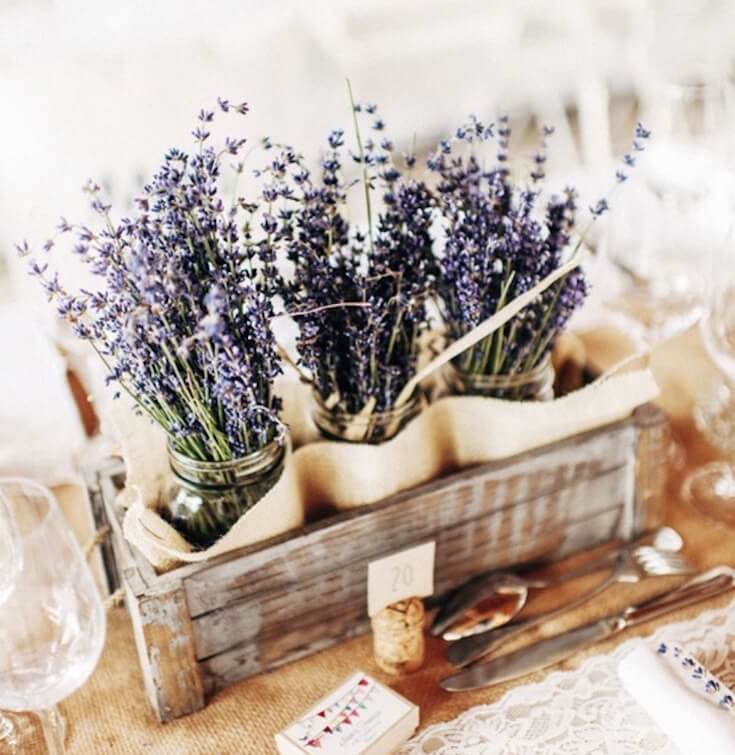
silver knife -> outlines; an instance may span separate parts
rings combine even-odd
[[[442,688],[449,691],[460,691],[480,688],[517,678],[559,662],[587,646],[608,638],[624,630],[683,607],[721,594],[735,587],[735,569],[722,566],[711,569],[684,583],[675,589],[657,595],[641,603],[629,606],[620,612],[562,634],[548,638],[509,654],[468,668],[441,681]]]

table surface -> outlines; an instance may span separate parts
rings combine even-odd
[[[275,752],[273,736],[357,668],[369,672],[420,706],[422,727],[455,717],[470,707],[499,699],[512,685],[506,684],[487,689],[457,694],[445,693],[436,683],[452,669],[443,657],[444,643],[429,637],[426,663],[420,671],[398,680],[381,673],[372,660],[371,635],[353,639],[275,671],[242,681],[215,695],[203,711],[161,726],[148,707],[138,666],[131,626],[124,608],[115,608],[109,612],[108,637],[102,660],[89,682],[61,706],[69,724],[68,746],[71,753],[218,753],[250,753],[257,755]],[[684,535],[686,553],[698,567],[735,562],[730,530],[701,516],[677,495],[686,471],[717,456],[692,426],[691,413],[694,398],[714,381],[717,374],[703,351],[696,328],[657,349],[651,362],[662,390],[660,402],[671,417],[675,436],[686,452],[686,463],[678,468],[672,465],[665,520]],[[654,584],[617,586],[594,604],[544,628],[551,633],[622,606],[640,596],[662,588],[661,580]],[[590,360],[601,366],[617,361],[630,347],[620,335],[608,329],[583,334]],[[634,633],[647,634],[662,623],[680,619],[730,599],[726,597],[681,612],[626,633],[620,639],[596,646],[556,668],[574,667],[587,655],[603,652]],[[79,514],[83,505],[79,490],[72,487],[57,489],[63,508],[83,537]],[[27,752],[44,752],[39,741],[27,746]],[[537,681],[546,673],[542,671],[519,682]],[[584,583],[579,579],[570,589],[584,589]],[[553,596],[554,602],[562,599],[559,590]]]

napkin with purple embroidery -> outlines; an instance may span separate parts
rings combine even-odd
[[[733,703],[732,694],[723,683],[707,671],[697,660],[675,643],[663,642],[653,647],[641,640],[625,657],[619,665],[619,676],[626,690],[668,737],[671,743],[684,755],[733,755],[735,751],[735,721],[731,712]]]
[[[662,641],[657,648],[657,654],[676,674],[690,690],[732,715],[735,716],[735,695],[723,682],[711,673],[694,657],[678,644]]]

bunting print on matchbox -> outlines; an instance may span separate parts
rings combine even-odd
[[[276,745],[281,755],[383,755],[392,752],[411,737],[419,724],[419,712],[418,707],[364,673],[358,671],[286,729],[276,735]]]

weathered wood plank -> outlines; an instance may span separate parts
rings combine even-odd
[[[635,526],[638,531],[655,528],[664,523],[666,502],[665,491],[669,458],[672,441],[670,424],[664,412],[653,404],[646,404],[638,409],[632,416],[638,430],[638,441],[636,449],[635,473],[636,477],[636,519]]]
[[[340,641],[363,634],[369,630],[369,623],[363,606],[347,606],[337,614],[321,615],[317,613],[309,617],[301,617],[291,622],[291,627],[267,636],[259,637],[257,641],[243,643],[216,656],[199,661],[207,695],[249,676],[273,669],[326,648]],[[603,512],[594,517],[573,524],[564,532],[550,533],[535,541],[526,540],[488,554],[486,569],[501,568],[540,557],[552,552],[560,557],[574,552],[591,544],[592,533],[605,536],[605,540],[615,538],[620,509]],[[438,593],[450,588],[447,580],[439,578],[436,585]],[[561,544],[557,535],[562,535]]]
[[[576,519],[585,518],[602,509],[624,508],[628,473],[626,468],[619,468],[590,480],[581,479],[553,493],[467,521],[448,526],[428,501],[420,517],[404,516],[391,520],[385,528],[345,532],[342,538],[330,538],[328,549],[333,555],[352,552],[350,563],[346,567],[340,558],[325,558],[314,571],[313,557],[308,549],[291,555],[289,562],[291,581],[286,586],[279,577],[270,589],[242,597],[233,592],[229,604],[194,618],[194,632],[198,658],[213,656],[246,639],[253,639],[259,634],[278,631],[311,610],[327,612],[332,605],[336,610],[353,603],[365,608],[367,567],[370,561],[427,540],[436,540],[436,570],[451,576],[457,584],[469,573],[488,568],[484,553],[506,543],[520,543],[552,530],[562,530]],[[355,537],[372,543],[372,550],[366,554],[355,553]]]
[[[111,464],[109,459],[101,468],[93,470],[87,470],[84,475],[85,483],[87,487],[95,531],[109,525],[105,502],[109,494],[108,490],[103,491],[103,487],[108,485],[112,475],[119,466],[117,462]],[[112,539],[108,538],[98,544],[106,582],[107,594],[113,594],[121,585],[121,578],[118,567]]]
[[[105,500],[109,523],[112,531],[112,536],[111,540],[123,586],[137,597],[144,596],[149,591],[151,586],[158,583],[160,579],[148,561],[125,539],[122,528],[122,517],[124,513],[117,505],[116,501],[119,490],[115,483],[114,470],[112,474],[100,477],[100,487]]]
[[[528,501],[599,476],[626,463],[626,455],[635,442],[635,429],[631,425],[614,428],[610,433],[598,433],[585,444],[582,454],[576,441],[558,447],[547,454],[526,455],[516,463],[483,465],[406,492],[387,500],[329,520],[329,525],[308,529],[274,545],[201,566],[194,572],[182,576],[193,617],[222,607],[235,600],[257,595],[320,573],[327,562],[335,569],[365,557],[376,558],[375,532],[385,538],[403,528],[415,529],[431,519],[429,531],[479,519],[491,513],[508,509],[507,517],[522,516],[523,509],[515,509]],[[386,543],[386,549],[397,547],[392,543]],[[293,563],[300,564],[297,573]]]
[[[144,680],[147,697],[158,719],[163,722],[191,713],[204,707],[205,701],[203,682],[196,656],[191,621],[182,588],[166,594],[161,594],[138,600],[128,589],[127,602],[133,625],[135,640]]]
[[[115,557],[132,618],[148,696],[161,721],[177,717],[204,706],[205,695],[243,677],[279,666],[366,630],[365,575],[368,561],[431,538],[437,541],[436,589],[439,594],[481,571],[538,559],[554,559],[616,537],[630,537],[640,528],[661,522],[660,492],[665,466],[666,417],[660,410],[648,405],[626,420],[507,459],[458,472],[373,505],[347,512],[260,544],[221,556],[207,563],[183,566],[165,575],[157,575],[140,553],[124,540],[114,502],[118,480],[101,471],[98,483],[112,527]]]
[[[271,670],[334,645],[336,636],[340,642],[365,633],[369,628],[369,622],[362,612],[347,610],[337,617],[304,627],[297,633],[287,633],[273,637],[257,645],[248,643],[202,663],[202,672],[207,696],[241,679],[266,671]]]
[[[233,607],[222,609],[193,621],[200,663],[248,641],[259,647],[274,637],[290,634],[298,643],[301,627],[331,621],[347,612],[364,618],[366,614],[366,599],[364,585],[366,578],[366,564],[349,571],[326,575],[321,583],[303,585],[288,593],[280,593],[271,600],[243,604],[238,611]],[[532,540],[527,539],[493,543],[492,547],[480,551],[478,556],[453,568],[444,568],[436,583],[437,594],[442,594],[481,572],[521,563],[530,559],[558,557],[599,542],[599,537],[604,535],[604,541],[615,539],[619,534],[620,510],[619,506],[557,530],[549,531]],[[307,594],[311,599],[294,599],[297,594]],[[293,614],[289,602],[296,603]],[[590,537],[590,531],[595,531],[597,537]]]

